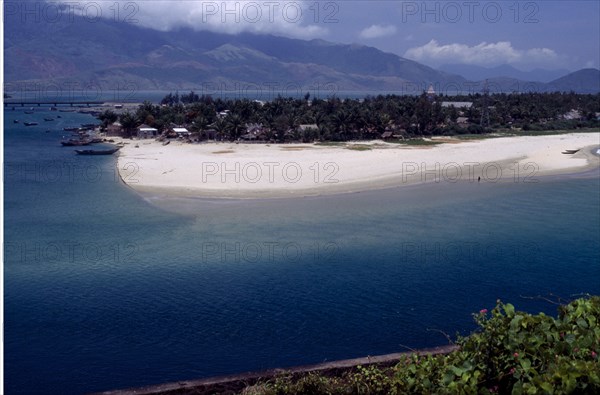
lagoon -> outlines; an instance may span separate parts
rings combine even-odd
[[[138,194],[122,183],[115,171],[116,157],[77,157],[71,149],[58,146],[61,132],[48,130],[42,119],[51,113],[40,111],[27,116],[41,125],[28,127],[12,122],[26,117],[19,111],[5,111],[5,372],[7,393],[38,393],[73,394],[393,352],[447,343],[441,332],[466,334],[475,327],[470,314],[493,306],[498,298],[531,312],[555,313],[555,306],[530,296],[555,294],[567,299],[582,293],[600,293],[600,175],[597,170],[578,175],[543,177],[536,183],[471,183],[416,185],[350,194],[283,199],[241,200],[170,198]],[[89,116],[66,112],[53,130],[92,121]]]

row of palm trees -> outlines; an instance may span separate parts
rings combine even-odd
[[[510,124],[532,124],[559,119],[561,115],[573,109],[579,109],[587,121],[594,121],[596,112],[600,112],[600,95],[587,95],[555,93],[507,94],[496,94],[485,98],[480,94],[464,96],[447,97],[441,96],[433,99],[425,94],[418,96],[386,96],[368,97],[363,100],[331,98],[326,100],[318,99],[310,100],[308,95],[302,99],[284,98],[280,97],[265,103],[245,99],[225,100],[191,94],[186,97],[186,103],[182,102],[180,96],[169,94],[160,106],[146,101],[133,113],[125,112],[119,116],[108,110],[98,116],[106,126],[118,119],[126,133],[131,134],[142,122],[160,130],[167,128],[171,125],[185,125],[200,137],[209,129],[221,140],[237,140],[245,133],[247,124],[263,124],[266,139],[277,141],[292,139],[307,141],[316,140],[344,141],[348,140],[378,138],[387,130],[410,137],[415,136],[472,132],[479,133],[490,131],[479,126],[483,104],[488,102],[491,124],[496,127],[505,127]],[[470,108],[442,107],[441,101],[460,101],[474,103]],[[468,118],[470,123],[468,128],[458,128],[456,124],[459,115]],[[298,127],[307,124],[316,126],[299,132]]]

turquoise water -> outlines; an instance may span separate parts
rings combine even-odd
[[[526,311],[555,313],[555,305],[522,297],[553,294],[568,298],[576,293],[600,293],[600,182],[597,171],[576,177],[552,177],[533,184],[513,183],[483,184],[471,183],[418,186],[335,196],[274,200],[159,199],[137,195],[119,181],[114,172],[115,157],[80,157],[58,144],[62,128],[92,121],[88,116],[63,112],[62,124],[43,122],[43,118],[57,113],[41,112],[32,115],[5,111],[5,372],[7,393],[38,393],[73,394],[400,351],[443,344],[447,341],[437,330],[452,334],[473,330],[472,312],[492,307],[498,297]],[[25,121],[36,119],[41,125],[29,127],[12,123],[15,118]]]

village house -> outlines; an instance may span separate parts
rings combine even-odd
[[[441,103],[441,106],[445,108],[454,107],[457,109],[467,109],[472,107],[473,103],[471,102],[455,102],[445,101]]]
[[[106,135],[109,136],[121,136],[123,132],[123,128],[121,123],[117,121],[107,126],[106,131]]]
[[[192,134],[191,133],[187,128],[183,127],[173,127],[172,130],[177,136],[179,139],[179,137],[183,138],[188,137]]]
[[[580,120],[582,117],[580,111],[576,110],[577,109],[572,109],[572,110],[562,115],[562,118],[566,120]]]
[[[143,124],[138,127],[137,136],[140,139],[154,138],[158,136],[158,129],[150,127],[149,125]]]
[[[255,123],[246,124],[246,130],[244,134],[239,138],[243,140],[248,141],[264,140],[266,136],[266,133],[262,124]]]
[[[456,122],[459,127],[463,127],[464,128],[469,126],[469,118],[467,117],[458,117]]]

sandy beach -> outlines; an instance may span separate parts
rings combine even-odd
[[[573,133],[560,135],[491,138],[479,140],[437,139],[441,144],[429,146],[410,146],[376,141],[341,144],[270,144],[217,143],[185,144],[174,141],[167,145],[151,140],[125,140],[118,158],[118,168],[123,181],[137,191],[161,195],[195,197],[246,198],[304,196],[351,192],[428,182],[445,183],[468,182],[535,182],[538,177],[555,174],[573,173],[600,166],[600,156],[594,155],[600,147],[600,133]],[[563,150],[581,150],[573,155],[562,154]]]

